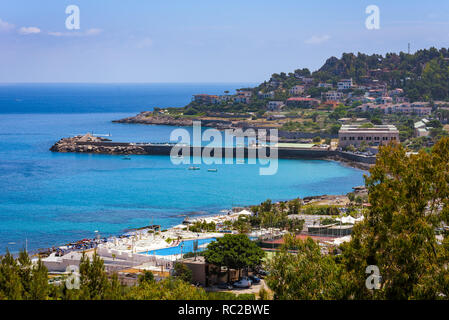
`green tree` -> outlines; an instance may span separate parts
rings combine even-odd
[[[79,268],[80,276],[80,281],[79,298],[82,300],[108,300],[117,298],[120,294],[119,290],[121,290],[118,280],[115,275],[112,277],[112,281],[110,281],[104,267],[104,262],[95,252],[92,257],[92,261],[84,252],[80,262]]]
[[[440,243],[436,237],[436,230],[449,222],[449,138],[442,138],[429,153],[422,151],[415,155],[406,156],[406,151],[401,145],[381,147],[375,166],[370,171],[370,176],[365,178],[369,194],[370,209],[366,212],[364,222],[355,225],[351,242],[342,245],[343,255],[342,261],[347,270],[347,297],[360,298],[401,299],[436,299],[443,296],[447,298],[449,294],[449,272],[447,268],[449,253],[449,242],[444,233]],[[378,265],[382,279],[380,290],[369,291],[365,287],[365,270],[368,265]]]
[[[12,300],[19,300],[24,299],[23,294],[24,290],[20,276],[20,268],[18,264],[12,255],[8,250],[3,258],[2,256],[0,267],[0,292],[1,296],[5,299]]]
[[[266,280],[269,287],[274,293],[274,298],[284,300],[321,299],[338,299],[342,298],[342,293],[341,268],[334,260],[332,256],[322,254],[319,245],[310,238],[306,240],[295,239],[294,235],[286,235],[284,238],[284,244],[267,263],[267,268],[270,273]]]
[[[155,280],[152,272],[145,269],[141,275],[139,275],[138,280],[139,284],[141,284],[145,282],[153,282]]]
[[[48,282],[48,271],[40,259],[35,263],[33,264],[26,251],[24,250],[19,253],[17,260],[8,251],[6,254],[1,260],[0,267],[0,297],[3,299],[20,300],[24,299],[29,300],[47,300],[51,291],[52,291]]]
[[[233,223],[233,228],[242,234],[245,234],[251,231],[251,226],[250,222],[247,217],[242,216],[238,216],[240,217]]]
[[[191,283],[192,281],[192,270],[188,268],[185,264],[177,262],[176,262],[174,266],[174,273],[175,277],[180,279],[188,283]]]
[[[296,199],[288,201],[288,213],[289,215],[298,214],[300,213],[301,205],[301,200],[298,198],[296,198]]]
[[[44,300],[48,299],[50,295],[54,288],[52,288],[48,282],[48,271],[43,263],[40,258],[33,266],[32,268],[30,285],[29,286],[29,292],[28,296],[30,300]]]
[[[143,282],[138,286],[131,288],[127,296],[128,299],[133,300],[207,300],[207,295],[204,290],[205,289],[195,287],[180,279],[169,277],[158,282],[154,281],[147,281]]]
[[[292,219],[288,219],[287,226],[287,230],[292,233],[297,234],[301,233],[302,230],[304,226],[305,221],[303,219],[299,219],[293,218]]]
[[[230,276],[230,269],[240,270],[244,268],[252,268],[260,265],[264,254],[263,250],[260,248],[245,235],[241,234],[235,235],[227,234],[215,241],[210,243],[204,252],[204,256],[207,262],[220,267],[224,266],[228,268],[228,280]]]

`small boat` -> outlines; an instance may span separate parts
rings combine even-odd
[[[235,161],[240,164],[244,164],[245,162],[245,160],[244,160],[238,159],[240,160]]]
[[[193,166],[188,168],[190,170],[200,170],[200,167],[197,167]]]
[[[131,160],[131,157],[126,156],[121,159],[123,160]]]
[[[208,172],[216,172],[219,170],[217,169],[208,169]]]

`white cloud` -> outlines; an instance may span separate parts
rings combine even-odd
[[[137,43],[137,48],[141,49],[142,48],[146,48],[151,47],[153,43],[152,39],[148,38],[145,38],[141,40]]]
[[[14,25],[2,20],[1,18],[0,20],[0,31],[8,31],[14,29],[15,27]]]
[[[52,31],[48,32],[48,35],[54,36],[58,37],[63,36],[65,35],[61,32],[50,32]]]
[[[23,35],[36,34],[40,33],[42,31],[39,28],[35,27],[21,27],[18,31],[19,33]]]
[[[312,37],[306,40],[305,41],[306,44],[310,44],[314,45],[323,43],[327,41],[331,38],[329,35],[323,35],[319,36],[317,35],[313,35]]]
[[[47,32],[48,35],[56,37],[76,37],[91,36],[95,36],[100,34],[103,30],[97,28],[88,29],[88,30],[84,32],[68,31],[70,32],[55,32],[51,31]]]
[[[88,30],[85,32],[85,35],[92,36],[98,35],[103,32],[102,31],[102,30],[97,28],[93,28]]]

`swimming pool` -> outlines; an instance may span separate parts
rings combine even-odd
[[[157,255],[165,256],[172,255],[181,254],[181,249],[183,254],[194,251],[193,246],[195,240],[187,240],[181,241],[181,243],[177,246],[166,248],[160,249],[141,252],[138,253],[142,254]],[[216,238],[207,238],[203,239],[197,239],[198,243],[198,248],[197,252],[202,251],[205,249],[205,245],[203,248],[202,246],[216,240]]]

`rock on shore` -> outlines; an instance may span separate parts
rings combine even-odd
[[[111,143],[109,146],[108,143],[109,139],[98,137],[93,136],[90,134],[82,135],[69,138],[63,138],[54,144],[50,149],[50,151],[55,152],[70,153],[68,152],[88,153],[111,154],[127,155],[131,154],[138,155],[146,154],[146,151],[141,146],[137,146],[132,144],[123,144]]]

